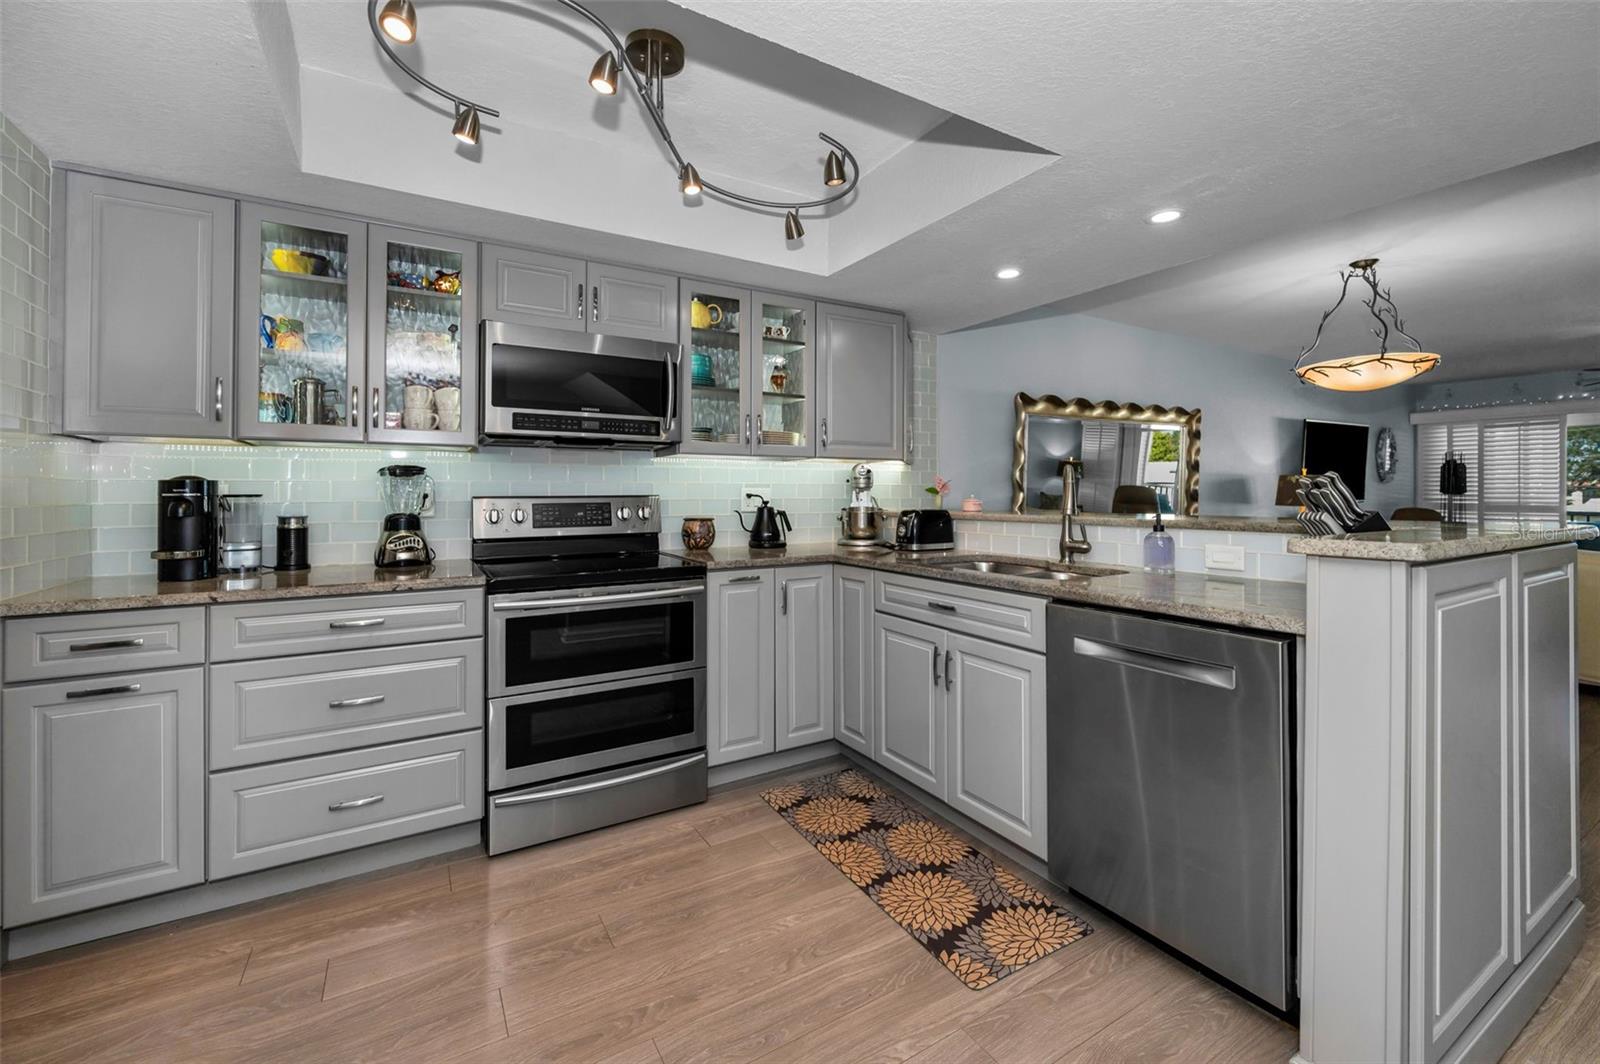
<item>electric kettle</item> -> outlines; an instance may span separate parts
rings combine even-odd
[[[736,510],[735,514],[744,530],[750,533],[749,546],[756,549],[782,548],[786,545],[785,530],[793,531],[787,512],[773,507],[766,498],[754,493],[746,493],[745,498],[760,500],[750,526],[746,526],[743,513]]]

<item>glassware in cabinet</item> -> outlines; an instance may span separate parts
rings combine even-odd
[[[360,440],[364,431],[359,407],[365,327],[363,278],[366,258],[366,224],[333,216],[246,203],[241,204],[239,349],[242,361],[235,409],[241,439]]]
[[[752,294],[751,306],[758,312],[760,321],[753,323],[755,374],[759,379],[755,452],[776,456],[806,456],[814,454],[814,403],[815,355],[811,337],[814,302],[759,292]]]
[[[373,226],[370,239],[372,265],[369,278],[371,329],[376,342],[368,345],[369,441],[471,446],[477,442],[477,328],[466,308],[476,305],[477,245],[446,237]]]
[[[749,373],[751,342],[748,292],[685,281],[682,292],[685,308],[682,318],[684,361],[681,394],[687,396],[687,414],[680,450],[688,453],[749,454],[756,434],[750,396],[758,386]]]

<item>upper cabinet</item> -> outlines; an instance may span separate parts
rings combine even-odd
[[[66,245],[62,430],[70,434],[230,438],[233,433],[233,280],[235,205],[233,200],[78,173],[66,174]]]
[[[365,380],[367,226],[359,221],[244,202],[240,207],[237,424],[239,438],[344,441],[361,441],[366,427],[361,401]]]
[[[489,320],[582,331],[665,342],[678,341],[678,279],[674,276],[497,245],[483,246],[485,280],[480,315]]]
[[[821,303],[817,304],[815,333],[818,353],[817,457],[894,459],[906,457],[906,362],[904,317],[894,313]]]
[[[374,442],[428,445],[476,445],[478,428],[478,329],[469,309],[477,305],[477,245],[469,241],[372,224],[368,230],[367,312],[368,322],[366,385],[369,406],[367,440]]]

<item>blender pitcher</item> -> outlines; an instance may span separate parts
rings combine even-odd
[[[391,465],[379,469],[381,494],[388,513],[420,515],[427,507],[434,491],[434,480],[425,473],[425,467],[411,465]]]

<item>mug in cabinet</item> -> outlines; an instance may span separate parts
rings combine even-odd
[[[404,406],[408,408],[415,407],[426,409],[431,409],[433,405],[434,390],[426,385],[413,385],[404,386],[403,399]]]
[[[425,407],[407,406],[404,411],[402,418],[403,428],[419,430],[433,430],[438,428],[440,423],[439,415],[429,408]]]
[[[461,392],[458,387],[447,386],[435,389],[433,393],[434,408],[438,417],[438,426],[441,430],[453,432],[459,430],[461,413]]]
[[[707,329],[721,324],[723,320],[723,310],[716,304],[708,304],[696,299],[691,301],[691,326],[696,329]]]
[[[716,530],[713,517],[687,517],[683,519],[681,535],[685,548],[692,550],[707,550],[714,544]]]

